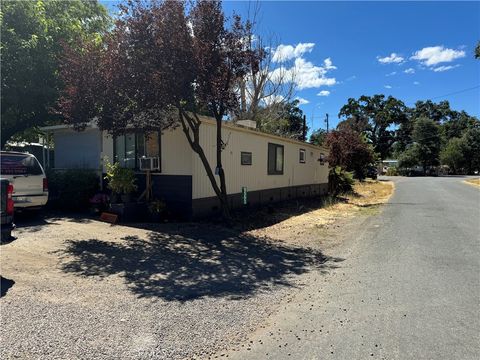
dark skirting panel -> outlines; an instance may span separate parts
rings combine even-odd
[[[192,176],[184,175],[170,175],[152,174],[152,198],[162,200],[166,202],[167,208],[172,214],[175,217],[183,219],[190,219],[192,216]],[[140,194],[144,191],[146,184],[145,174],[140,174],[136,173],[138,189],[137,193]]]
[[[287,201],[290,199],[312,197],[326,195],[328,191],[328,183],[322,184],[314,184],[267,189],[248,192],[247,201],[247,205],[252,207],[283,201]],[[210,197],[206,198],[196,199],[192,200],[192,218],[198,218],[208,216],[215,212],[219,211],[219,203],[217,197]],[[242,193],[237,193],[228,195],[230,206],[233,209],[245,206],[242,201]]]

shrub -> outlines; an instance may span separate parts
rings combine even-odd
[[[48,170],[47,175],[49,187],[49,206],[61,210],[78,211],[87,209],[89,206],[89,199],[99,190],[99,177],[93,170],[75,169],[70,169],[65,171],[55,170]]]
[[[108,187],[113,192],[117,194],[128,194],[133,192],[138,188],[135,184],[136,180],[134,171],[132,169],[126,168],[121,167],[117,162],[113,164],[107,162],[106,164],[107,172],[105,178],[108,182]]]
[[[339,166],[338,166],[331,169],[329,175],[329,193],[335,196],[339,194],[353,191],[353,186],[354,182],[352,173],[346,171]]]
[[[389,176],[398,176],[399,174],[398,168],[396,167],[389,167],[386,172],[386,175]]]

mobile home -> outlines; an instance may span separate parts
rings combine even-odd
[[[59,169],[79,168],[96,170],[100,174],[105,173],[105,159],[136,170],[139,187],[145,184],[145,172],[140,170],[146,159],[150,160],[153,165],[151,170],[152,194],[154,198],[164,199],[168,207],[182,214],[186,218],[203,216],[218,209],[218,202],[200,158],[191,148],[181,127],[147,135],[137,131],[114,138],[92,124],[83,131],[77,132],[67,125],[50,126],[42,129],[54,138],[55,150],[55,162],[53,167]],[[226,185],[231,207],[236,208],[241,206],[263,204],[300,197],[305,197],[325,194],[328,189],[328,165],[325,161],[328,149],[303,142],[261,132],[253,128],[225,122],[223,126],[222,137],[225,147],[222,153],[223,166],[226,176]],[[200,141],[211,167],[215,169],[216,141],[216,125],[214,119],[202,118],[200,129]]]

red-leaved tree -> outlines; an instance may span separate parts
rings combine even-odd
[[[219,1],[200,0],[193,3],[188,14],[184,2],[167,0],[148,3],[131,0],[120,6],[122,11],[112,31],[102,44],[86,44],[76,51],[66,48],[62,60],[61,75],[66,87],[59,102],[59,111],[77,128],[82,128],[87,121],[95,120],[100,128],[114,135],[119,135],[132,128],[147,131],[161,130],[180,124],[191,147],[201,160],[213,189],[219,200],[223,215],[229,217],[225,174],[222,164],[222,123],[225,117],[237,107],[239,97],[234,86],[252,66],[252,62],[261,61],[264,51],[253,51],[246,46],[244,40],[250,28],[237,15],[229,22],[224,15]],[[216,162],[214,168],[210,165],[200,142],[200,131],[201,121],[197,114],[201,111],[209,114],[216,119]]]
[[[342,128],[338,130],[334,130],[327,135],[326,140],[326,145],[329,149],[328,161],[330,166],[333,167],[339,166],[348,171],[353,171],[356,178],[361,180],[365,178],[366,171],[366,167],[374,161],[374,154],[371,145],[367,144],[367,143],[361,134],[349,128]]]

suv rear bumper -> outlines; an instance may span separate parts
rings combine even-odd
[[[48,201],[48,192],[46,195],[45,193],[41,195],[23,195],[13,196],[14,203],[14,207],[17,209],[23,209],[32,207],[36,208],[44,206]]]

